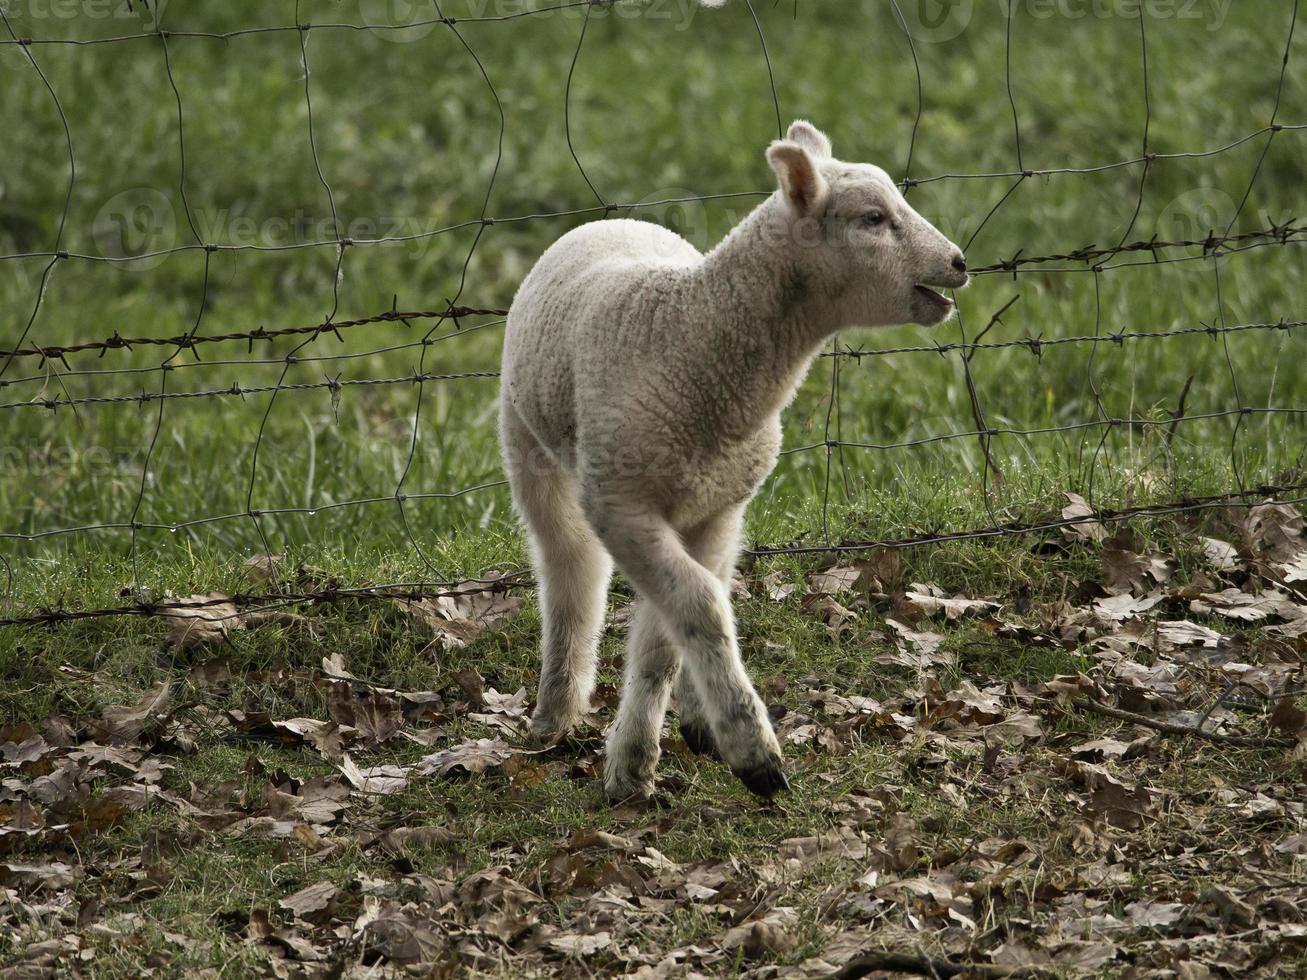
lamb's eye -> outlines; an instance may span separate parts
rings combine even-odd
[[[875,227],[881,225],[885,220],[883,212],[877,210],[873,210],[862,214],[862,220],[863,224],[869,227]]]

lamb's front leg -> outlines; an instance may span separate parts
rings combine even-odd
[[[672,685],[680,665],[680,652],[661,627],[657,609],[646,599],[637,602],[631,621],[626,651],[624,686],[617,716],[608,734],[604,768],[605,790],[612,799],[623,799],[634,796],[648,797],[653,791],[654,775],[660,753],[659,740]]]
[[[714,742],[726,763],[750,790],[767,798],[788,786],[782,769],[781,753],[764,704],[749,679],[739,655],[728,589],[714,573],[690,555],[672,527],[662,517],[627,503],[607,500],[590,504],[588,516],[619,568],[638,592],[655,606],[671,638],[684,649],[685,666],[699,695]],[[632,690],[623,693],[623,714]]]
[[[738,555],[745,509],[744,504],[729,508],[706,520],[685,537],[687,546],[694,558],[716,575],[729,592]],[[688,748],[696,754],[720,757],[713,740],[707,713],[690,671],[682,670],[673,689],[677,703],[680,733]]]

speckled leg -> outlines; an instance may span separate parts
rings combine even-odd
[[[674,530],[664,519],[626,498],[600,498],[589,501],[587,515],[625,577],[656,609],[668,634],[684,652],[684,666],[699,697],[712,739],[725,762],[752,792],[768,798],[788,785],[783,774],[780,748],[763,703],[750,682],[739,655],[728,588],[720,578],[693,557]],[[738,515],[733,508],[730,518],[738,528]],[[624,690],[623,703],[632,692]]]
[[[697,560],[716,575],[729,592],[739,550],[739,544],[744,508],[740,507],[726,511],[707,521],[687,536],[687,545]],[[706,711],[693,682],[690,672],[682,670],[677,677],[675,693],[680,733],[688,748],[695,754],[721,758],[713,741]]]
[[[625,660],[624,685],[618,714],[608,733],[604,769],[605,790],[612,799],[619,800],[635,796],[646,797],[653,792],[655,771],[660,753],[659,740],[673,681],[680,667],[681,653],[662,628],[657,610],[648,600],[640,599],[632,616]]]

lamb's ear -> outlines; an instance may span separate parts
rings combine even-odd
[[[797,214],[804,217],[809,216],[819,209],[827,193],[827,185],[820,173],[812,156],[803,146],[791,141],[776,141],[768,148],[767,157],[772,168],[777,174],[782,192]]]
[[[831,159],[833,153],[831,142],[825,134],[806,120],[796,120],[788,130],[787,139],[802,146],[817,160]]]

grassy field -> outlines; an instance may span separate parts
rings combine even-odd
[[[142,5],[0,1],[13,37],[108,43],[0,45],[0,124],[8,149],[0,193],[0,348],[281,328],[458,305],[502,310],[534,259],[561,233],[608,210],[663,222],[709,248],[771,187],[763,151],[781,119],[807,116],[831,134],[838,155],[921,180],[910,200],[967,250],[972,267],[1143,240],[1186,241],[1301,222],[1307,92],[1301,24],[1281,80],[1291,5],[1146,4],[1143,29],[1129,4],[1019,3],[957,3],[940,26],[915,2],[894,5],[840,0],[754,3],[772,65],[744,0],[711,11],[662,0],[479,20],[545,4],[460,0],[429,6],[323,0],[163,5],[163,41]],[[794,970],[846,942],[966,959],[1045,943],[1051,923],[1182,902],[1186,915],[1114,934],[1119,956],[1056,955],[1054,970],[1127,973],[1186,962],[1167,942],[1192,941],[1187,957],[1227,971],[1302,967],[1300,933],[1280,932],[1281,959],[1220,960],[1193,937],[1266,929],[1278,887],[1239,877],[1250,869],[1301,877],[1301,852],[1273,848],[1301,831],[1301,765],[1278,750],[1157,741],[1118,772],[1163,800],[1129,827],[1085,815],[1066,746],[1121,726],[1029,692],[1058,674],[1120,678],[1093,635],[1040,639],[1111,584],[1101,543],[1047,535],[906,549],[893,576],[834,597],[858,617],[841,624],[808,577],[829,559],[768,558],[748,564],[739,615],[752,672],[771,699],[832,734],[825,743],[794,740],[795,792],[780,808],[757,808],[720,769],[669,740],[661,810],[609,813],[592,775],[608,702],[576,745],[458,780],[413,779],[401,792],[351,801],[348,818],[292,839],[235,829],[169,804],[128,808],[99,824],[60,801],[75,831],[0,835],[3,861],[80,860],[88,873],[41,905],[10,870],[0,957],[15,961],[34,938],[80,934],[88,975],[318,971],[259,934],[258,918],[303,885],[330,878],[341,895],[312,940],[331,964],[364,954],[324,932],[398,896],[372,882],[468,879],[500,866],[540,900],[529,915],[572,936],[580,910],[606,923],[581,885],[549,883],[585,831],[612,830],[681,869],[732,867],[717,904],[647,886],[643,908],[606,931],[643,955],[719,944],[704,972]],[[500,319],[372,323],[310,338],[74,353],[59,361],[0,355],[0,615],[117,605],[133,597],[259,590],[245,560],[268,551],[345,585],[465,577],[526,567],[497,462],[494,377],[357,385],[347,383],[496,370]],[[929,350],[819,362],[787,417],[787,456],[749,513],[754,545],[890,538],[1056,515],[1068,490],[1117,506],[1300,479],[1307,430],[1301,414],[1264,413],[1181,422],[1021,434],[1115,417],[1140,419],[1307,406],[1304,329],[1297,328],[1105,343],[938,353]],[[433,748],[512,730],[466,716],[485,700],[465,687],[472,667],[496,693],[533,689],[538,621],[530,599],[519,615],[460,650],[434,650],[405,613],[384,603],[325,606],[185,652],[166,642],[167,624],[138,617],[0,630],[1,744],[61,722],[79,746],[112,706],[136,704],[163,677],[173,681],[170,704],[127,743],[169,764],[155,784],[202,809],[195,787],[229,787],[249,819],[265,815],[275,788],[338,772],[340,756],[244,727],[229,712],[324,719],[331,709],[323,658],[340,654],[359,687],[441,693],[443,708],[404,724],[423,739],[351,750],[361,765],[410,765]],[[1010,341],[1300,320],[1305,278],[1297,244],[1205,258],[1201,245],[1088,262],[1066,259],[977,276],[950,325],[845,334],[840,344],[873,349]],[[1162,612],[1213,624],[1255,669],[1301,662],[1301,639],[1188,611],[1186,588],[1252,587],[1271,563],[1236,513],[1140,523],[1131,554],[1155,547],[1175,559]],[[838,832],[886,842],[903,823],[917,861],[882,863],[879,875],[991,882],[970,912],[897,907],[840,860],[769,865],[781,842]],[[1038,714],[1044,731],[1017,751],[986,722],[955,745],[847,708],[853,728],[820,692],[862,696],[921,720],[965,680],[1003,689],[1005,711]],[[459,922],[433,915],[466,970],[524,972],[619,973],[650,964],[607,946],[589,955],[498,936],[468,899]],[[931,622],[901,596],[916,582],[1002,603],[1003,615],[936,622],[946,656],[935,666],[878,663],[907,643],[887,621]],[[279,385],[316,388],[46,408],[42,402]],[[1243,896],[1258,918],[1207,928],[1212,887]],[[142,780],[119,770],[86,769],[80,807]],[[974,429],[972,383],[1003,478],[987,473],[975,438],[921,441]],[[1203,672],[1168,708],[1198,715],[1225,681]],[[778,907],[781,941],[723,944],[728,929],[762,921]],[[1034,859],[993,883],[991,841],[1018,842]],[[1241,571],[1210,567],[1202,535],[1239,543]],[[397,850],[375,834],[428,825],[442,831]],[[369,31],[343,25],[419,22],[443,15],[463,22]],[[605,638],[605,683],[616,683],[621,636]],[[1236,859],[1166,864],[1175,854],[1208,854],[1217,841]],[[1256,703],[1229,730],[1265,730]],[[1131,881],[1085,885],[1098,866]],[[1151,670],[1174,650],[1132,652]],[[908,447],[825,450],[827,441]],[[1017,758],[1034,781],[1012,789]],[[1096,169],[1150,153],[1151,164]]]

